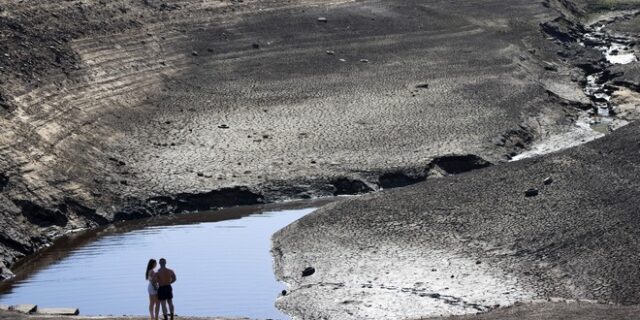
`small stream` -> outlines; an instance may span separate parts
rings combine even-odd
[[[616,118],[616,107],[612,102],[612,95],[615,89],[606,83],[604,71],[586,74],[586,82],[583,90],[592,103],[592,109],[580,114],[572,129],[565,133],[547,137],[532,145],[530,149],[513,157],[510,161],[514,161],[545,154],[580,145],[603,136],[629,123],[622,119]],[[606,26],[614,21],[611,20],[603,20],[585,27],[586,31],[578,42],[581,46],[595,49],[602,53],[608,65],[626,64],[638,61],[638,56],[631,46],[635,39],[624,35],[611,35],[606,30]]]
[[[621,35],[612,35],[605,31],[605,27],[612,21],[600,21],[586,27],[587,33],[583,34],[583,39],[579,42],[581,46],[589,47],[596,49],[602,53],[608,63],[612,65],[617,64],[628,64],[639,60],[632,47],[634,39],[630,37]],[[611,127],[615,118],[615,106],[611,102],[611,96],[615,89],[607,87],[603,72],[596,73],[587,75],[587,81],[584,90],[585,94],[592,99],[594,108],[590,114],[592,128],[597,131],[605,134],[616,128]]]
[[[174,286],[176,310],[177,315],[245,317],[256,319],[288,319],[273,306],[284,285],[275,279],[271,252],[271,236],[278,230],[311,212],[327,200],[299,204],[270,207],[240,207],[205,213],[197,213],[127,222],[100,230],[75,234],[58,242],[18,268],[14,279],[0,285],[0,304],[9,305],[32,303],[44,307],[78,307],[82,315],[146,315],[148,304],[147,283],[144,277],[144,269],[149,258],[166,257],[168,266],[176,271],[178,280]]]

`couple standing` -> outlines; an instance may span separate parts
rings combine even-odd
[[[154,270],[157,264],[155,259],[150,259],[146,268],[145,276],[149,283],[148,288],[149,297],[150,301],[149,306],[149,311],[151,320],[158,320],[160,304],[162,307],[164,320],[168,320],[167,313],[167,303],[168,301],[170,319],[174,320],[174,313],[173,296],[171,284],[176,281],[176,276],[173,270],[166,268],[166,260],[162,257],[159,261],[160,267],[157,271]]]

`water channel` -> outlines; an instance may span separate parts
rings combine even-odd
[[[616,106],[612,101],[612,95],[615,89],[607,84],[605,71],[598,71],[586,75],[586,81],[583,88],[584,93],[591,101],[592,109],[579,114],[574,126],[568,132],[556,135],[548,136],[533,144],[530,149],[512,158],[511,161],[517,161],[522,159],[550,153],[576,146],[599,138],[629,123],[624,120],[616,117]],[[612,66],[618,64],[628,64],[638,61],[638,57],[632,45],[638,40],[629,35],[619,34],[612,34],[607,31],[607,25],[616,20],[602,20],[589,25],[585,26],[585,32],[578,41],[579,45],[598,50],[606,62],[605,66]],[[635,13],[626,16],[627,18],[635,15]]]
[[[174,286],[176,314],[194,316],[240,316],[258,319],[287,319],[273,305],[284,286],[275,279],[270,251],[272,235],[278,230],[311,212],[322,203],[316,201],[272,207],[240,207],[205,213],[198,213],[128,222],[95,231],[78,233],[65,238],[31,259],[16,270],[16,278],[0,285],[0,304],[11,305],[31,302],[42,307],[78,307],[82,315],[147,315],[148,298],[144,270],[148,259],[164,257],[168,260],[168,266],[176,271],[178,279]]]

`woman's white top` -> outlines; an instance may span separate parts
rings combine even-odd
[[[157,291],[153,283],[153,278],[155,274],[151,269],[148,275],[148,294],[151,295],[157,295]]]

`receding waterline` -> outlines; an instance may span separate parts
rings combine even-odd
[[[123,225],[102,230],[98,236],[94,233],[75,241],[81,243],[71,246],[59,244],[42,253],[37,260],[27,263],[14,281],[4,284],[0,296],[0,305],[32,303],[48,307],[78,307],[83,315],[147,315],[148,298],[144,276],[144,268],[149,258],[165,257],[168,261],[168,266],[176,271],[178,279],[174,286],[176,314],[195,316],[219,316],[282,319],[288,318],[274,307],[274,303],[284,286],[275,279],[271,252],[271,236],[278,230],[311,212],[315,208],[291,209],[244,209],[232,209],[232,211],[195,214]]]

